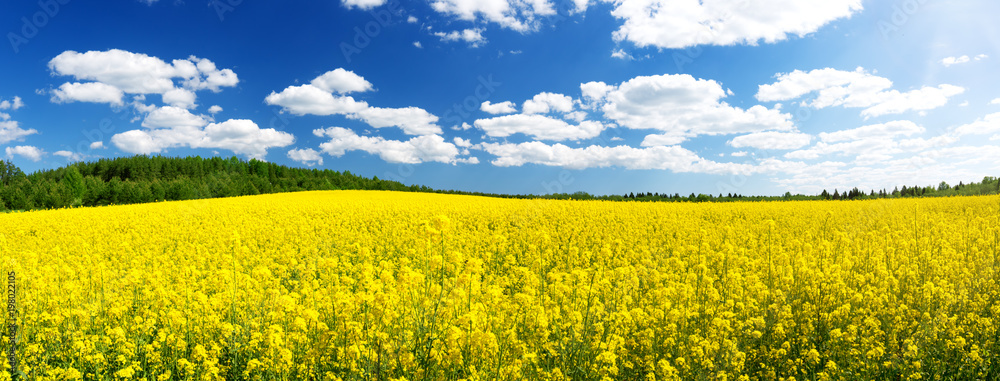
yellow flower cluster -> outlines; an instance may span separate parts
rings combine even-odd
[[[999,337],[1000,197],[823,202],[688,204],[513,200],[448,195],[359,191],[331,191],[11,214],[0,217],[1,270],[17,272],[19,334],[16,347],[20,371],[33,379],[180,380],[252,379],[393,380],[843,380],[866,379],[993,379],[1000,376]],[[5,333],[0,347],[5,353],[12,343]]]

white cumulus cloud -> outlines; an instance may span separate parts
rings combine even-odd
[[[615,41],[628,41],[640,47],[652,46],[659,48],[677,49],[701,45],[721,45],[772,43],[784,40],[792,36],[803,36],[814,32],[833,21],[850,17],[863,9],[861,0],[761,0],[755,1],[731,0],[680,1],[674,0],[609,0],[615,7],[611,14],[624,22],[613,35]]]
[[[447,33],[443,32],[435,32],[432,34],[438,37],[443,41],[448,42],[464,42],[468,44],[472,47],[477,47],[486,43],[486,38],[482,35],[483,29],[476,28],[478,29],[466,29],[459,31],[452,31]]]
[[[196,127],[202,127],[208,124],[209,120],[202,116],[193,114],[187,109],[171,106],[164,106],[154,110],[147,115],[142,124],[143,127],[152,128]]]
[[[34,162],[39,162],[46,153],[38,147],[30,146],[16,146],[14,147],[6,147],[5,151],[8,158],[12,159],[16,156],[20,156],[25,158]]]
[[[6,113],[0,112],[0,144],[5,144],[10,142],[23,140],[24,137],[39,133],[34,129],[25,129],[21,128],[19,122],[11,119],[11,115]],[[23,102],[20,97],[16,97],[9,101],[7,100],[0,101],[0,110],[9,110],[14,111],[24,106]]]
[[[323,166],[323,159],[320,152],[310,148],[304,149],[293,149],[287,152],[287,156],[291,159],[309,166],[318,165]]]
[[[507,114],[516,113],[517,111],[515,104],[513,102],[507,101],[499,103],[494,104],[489,101],[484,101],[481,105],[480,110],[494,115],[501,114]]]
[[[98,82],[78,83],[64,83],[58,88],[53,90],[51,101],[57,103],[80,102],[104,103],[121,106],[123,103],[124,92],[113,86]]]
[[[386,2],[386,0],[342,0],[341,2],[346,8],[351,9],[355,7],[364,10],[368,10],[384,5]]]
[[[739,174],[748,175],[758,173],[781,171],[798,164],[772,159],[766,160],[756,165],[737,163],[721,163],[702,158],[693,152],[679,146],[659,146],[644,148],[637,148],[626,146],[601,146],[595,145],[579,148],[575,148],[557,143],[551,145],[534,141],[522,143],[481,143],[482,149],[496,157],[491,163],[496,166],[505,167],[533,164],[576,169],[615,167],[646,170],[650,169],[667,170],[678,173]]]
[[[270,148],[290,146],[294,141],[293,135],[270,128],[263,130],[250,120],[233,119],[218,123],[211,123],[203,127],[192,125],[177,125],[170,127],[128,131],[114,135],[110,141],[122,151],[135,154],[146,154],[159,153],[169,148],[178,147],[225,149],[252,158],[263,159]]]
[[[441,128],[437,124],[439,118],[423,109],[415,107],[392,108],[374,107],[363,101],[359,101],[350,96],[342,95],[346,93],[370,91],[373,87],[368,81],[352,72],[337,68],[318,77],[309,84],[298,86],[289,86],[280,92],[273,92],[265,98],[266,104],[280,106],[284,110],[296,115],[342,115],[348,118],[360,120],[376,128],[397,127],[408,135],[428,135],[441,133]]]
[[[337,69],[327,72],[311,81],[310,84],[317,88],[330,93],[338,93],[343,94],[355,92],[366,92],[373,89],[373,85],[362,77],[352,72],[338,67]]]
[[[638,76],[617,86],[610,86],[599,83],[590,83],[582,86],[586,98],[594,100],[605,116],[623,126],[633,129],[652,129],[661,131],[663,136],[675,140],[705,135],[720,135],[759,132],[770,130],[789,131],[794,128],[790,115],[758,105],[745,109],[732,106],[721,100],[729,94],[720,84],[712,80],[697,79],[686,75]]]
[[[24,106],[24,104],[22,100],[19,96],[15,96],[12,100],[4,100],[0,101],[0,110],[9,110],[14,111]]]
[[[62,157],[68,161],[81,161],[85,159],[85,156],[79,153],[72,152],[67,150],[58,150],[60,151],[53,152],[52,155]]]
[[[861,113],[864,117],[875,117],[890,114],[897,114],[909,111],[922,111],[934,109],[945,105],[951,97],[962,93],[966,90],[961,87],[945,84],[935,87],[927,86],[906,92],[891,89],[893,83],[888,79],[866,72],[862,67],[852,71],[843,71],[830,68],[802,72],[798,70],[776,76],[777,82],[760,86],[756,98],[761,101],[768,102],[794,100],[810,94],[815,94],[815,98],[810,101],[802,101],[803,105],[819,109],[838,106],[853,108],[864,108]]]
[[[974,135],[984,135],[1000,133],[1000,113],[992,113],[971,123],[956,127],[954,132],[959,136]]]
[[[967,63],[971,61],[970,57],[966,55],[956,57],[947,57],[941,60],[941,63],[946,67],[948,67],[957,64]]]
[[[155,110],[158,106],[144,104],[148,94],[159,94],[163,104],[182,109],[193,109],[197,107],[197,91],[208,90],[216,93],[227,87],[235,87],[239,82],[237,75],[230,69],[220,69],[209,59],[190,56],[186,59],[177,59],[167,62],[157,57],[115,49],[104,51],[90,51],[83,53],[67,50],[49,61],[48,66],[53,76],[72,76],[77,82],[67,82],[50,91],[52,103],[80,102],[105,103],[119,107],[128,104],[138,113],[143,114]],[[132,102],[126,102],[125,95],[132,95]]]
[[[801,148],[809,144],[812,138],[810,135],[797,132],[785,132],[767,131],[738,136],[729,141],[728,144],[735,148],[744,148],[748,147],[767,150],[789,150]]]
[[[461,20],[470,21],[483,21],[497,24],[505,28],[524,33],[536,30],[540,26],[539,17],[556,15],[553,2],[545,0],[431,0],[431,8],[442,14],[453,16]]]
[[[546,92],[542,92],[534,96],[532,99],[525,101],[522,107],[523,114],[542,114],[552,112],[570,113],[573,110],[574,102],[572,98],[566,95]]]
[[[356,113],[368,108],[368,104],[363,101],[357,101],[351,96],[336,96],[330,92],[323,90],[312,85],[302,85],[300,86],[290,86],[279,93],[273,92],[264,99],[267,104],[279,106],[295,115],[317,115],[321,116],[334,115],[344,115]]]
[[[605,128],[604,124],[594,121],[584,121],[574,125],[562,120],[542,115],[532,115],[516,114],[476,120],[473,126],[484,131],[490,137],[505,137],[520,133],[537,139],[558,141],[565,140],[576,140],[593,138],[599,135]]]
[[[319,145],[322,152],[335,157],[340,157],[350,151],[362,151],[378,156],[383,160],[390,163],[399,163],[416,164],[426,162],[457,163],[460,152],[454,144],[447,142],[440,135],[427,135],[417,136],[405,141],[390,140],[379,136],[374,137],[360,136],[351,130],[340,127],[328,127],[330,128],[313,130],[315,135],[330,138],[330,140]]]

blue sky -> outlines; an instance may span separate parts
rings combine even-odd
[[[286,165],[343,170],[442,189],[511,193],[585,192],[616,195],[630,192],[780,194],[788,191],[812,194],[857,186],[864,189],[969,181],[1000,174],[1000,122],[1000,32],[995,22],[1000,6],[996,1],[732,0],[330,0],[267,2],[228,0],[115,2],[96,7],[72,0],[10,2],[0,12],[6,43],[0,47],[0,152],[27,172],[62,166],[73,161],[142,154],[253,157]]]

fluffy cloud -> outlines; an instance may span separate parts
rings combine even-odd
[[[987,135],[1000,133],[1000,113],[993,113],[979,119],[974,122],[956,127],[955,132],[958,136],[975,135]]]
[[[616,88],[603,82],[595,82],[597,81],[581,84],[581,90],[585,104],[591,107],[594,103],[602,101],[608,94]]]
[[[964,55],[957,57],[946,57],[939,62],[946,67],[958,64],[962,64],[970,62],[973,60],[978,61],[988,58],[988,55],[984,54],[980,54],[971,59],[968,55]]]
[[[573,109],[574,102],[571,97],[561,94],[544,92],[534,96],[531,100],[525,101],[522,107],[523,114],[542,114],[554,111],[564,113],[570,113]]]
[[[523,104],[522,114],[503,116],[477,120],[473,125],[491,137],[500,138],[521,134],[540,140],[558,141],[591,139],[599,136],[602,131],[615,125],[586,120],[587,112],[573,110],[577,103],[585,110],[599,110],[609,120],[627,128],[660,130],[660,133],[647,135],[641,147],[661,147],[678,145],[690,138],[703,135],[723,135],[768,132],[772,134],[740,138],[735,141],[739,144],[755,139],[754,144],[766,145],[762,140],[766,137],[786,139],[782,146],[791,146],[790,141],[801,142],[804,135],[791,135],[795,129],[790,115],[761,106],[743,109],[729,105],[721,100],[732,94],[715,81],[696,79],[688,75],[638,76],[619,85],[611,85],[601,82],[589,82],[581,85],[582,100],[576,100],[567,95],[544,92],[538,94]],[[499,108],[484,102],[484,111]],[[808,135],[805,142],[791,148],[798,148],[808,143]],[[561,119],[546,114],[560,113]],[[773,135],[783,131],[789,135]]]
[[[727,143],[734,148],[743,148],[748,147],[767,150],[789,150],[801,148],[809,144],[812,138],[810,135],[797,132],[782,132],[768,131],[749,134],[736,137]]]
[[[770,159],[756,165],[740,163],[720,163],[705,159],[686,149],[678,146],[660,146],[645,148],[637,148],[626,146],[611,147],[594,145],[581,148],[573,148],[558,143],[551,145],[540,142],[514,143],[481,143],[482,150],[498,157],[490,163],[497,166],[505,167],[532,164],[578,169],[609,167],[620,167],[628,169],[648,169],[669,170],[676,173],[740,174],[747,175],[757,173],[783,171],[799,164]]]
[[[239,81],[237,75],[230,69],[220,69],[210,60],[191,56],[187,59],[176,59],[169,63],[156,57],[115,49],[105,51],[89,51],[85,53],[67,50],[49,61],[48,66],[53,75],[73,77],[80,82],[66,82],[51,91],[51,101],[55,103],[80,102],[105,103],[116,106],[125,106],[124,96],[132,93],[134,100],[130,104],[140,114],[155,110],[157,106],[143,104],[147,94],[160,94],[163,103],[180,109],[192,109],[196,108],[196,91],[207,90],[218,92],[223,88],[236,86]]]
[[[105,103],[119,106],[123,105],[124,92],[116,87],[102,83],[96,82],[90,82],[86,83],[64,83],[58,88],[52,91],[51,101],[57,103],[80,102]]]
[[[369,107],[360,111],[355,114],[348,115],[349,118],[360,119],[374,128],[399,127],[405,133],[411,135],[428,135],[441,133],[441,128],[435,124],[439,118],[422,109],[416,107],[394,108]]]
[[[200,148],[214,148],[225,149],[251,157],[262,158],[266,155],[268,148],[288,146],[294,142],[294,138],[291,134],[273,129],[261,129],[253,122],[249,120],[230,120],[220,123],[212,123],[204,128],[204,137],[195,145]]]
[[[309,166],[318,165],[323,166],[323,159],[319,151],[309,148],[305,149],[293,149],[287,152],[287,156],[291,159]]]
[[[611,57],[614,58],[625,60],[632,60],[635,58],[629,54],[622,49],[617,49],[612,52]]]
[[[175,139],[174,136],[179,135],[185,135],[182,133],[176,133],[168,135],[164,132],[181,132],[171,129],[169,130],[156,130],[149,132],[141,130],[131,130],[112,136],[111,142],[117,147],[125,152],[135,154],[145,154],[158,153],[169,146],[168,140],[178,146],[182,145],[181,141],[194,139]]]
[[[349,9],[356,7],[363,10],[368,10],[376,7],[381,6],[386,3],[386,0],[341,0],[342,4]]]
[[[819,137],[820,141],[810,148],[787,153],[785,157],[790,159],[809,160],[815,160],[827,155],[833,155],[853,157],[859,162],[883,162],[891,159],[894,155],[905,152],[916,152],[929,148],[954,143],[955,139],[945,135],[929,140],[921,138],[901,139],[926,132],[924,128],[910,121],[895,121],[887,123],[864,126],[858,128],[827,133],[821,133]]]
[[[35,162],[40,161],[45,154],[45,152],[38,148],[33,146],[17,146],[15,147],[6,147],[5,151],[8,158],[13,159],[15,155],[23,157]]]
[[[947,57],[941,60],[941,63],[946,67],[948,67],[957,64],[967,63],[971,61],[970,56],[965,55],[958,57]]]
[[[15,111],[24,106],[24,104],[22,100],[19,96],[15,96],[12,100],[4,100],[0,101],[0,110],[8,110]]]
[[[163,103],[177,107],[189,109],[196,107],[196,94],[190,90],[181,88],[177,88],[163,93],[162,98]]]
[[[168,148],[179,147],[224,149],[253,158],[263,159],[269,148],[288,146],[294,142],[294,138],[291,134],[273,129],[261,129],[251,120],[228,120],[221,123],[211,123],[203,128],[193,125],[177,125],[167,128],[159,128],[144,130],[133,130],[114,135],[111,140],[122,151],[135,154],[144,154],[159,153]]]
[[[890,89],[893,83],[888,79],[870,74],[861,67],[852,72],[838,70],[829,68],[805,72],[797,70],[790,73],[777,75],[775,83],[760,86],[756,98],[763,102],[784,101],[796,99],[815,92],[815,98],[811,101],[803,101],[802,105],[817,108],[840,106],[854,108],[865,108],[861,114],[866,117],[875,117],[890,114],[897,114],[913,110],[920,111],[934,109],[945,105],[951,97],[962,93],[966,90],[961,87],[945,84],[935,87],[925,87],[904,93]]]
[[[553,4],[546,0],[432,0],[431,7],[436,11],[446,15],[450,15],[462,20],[471,21],[481,20],[498,24],[503,27],[524,33],[536,30],[539,24],[538,20],[539,16],[551,16],[556,14]]]
[[[73,152],[66,150],[58,150],[60,151],[53,152],[52,155],[62,157],[68,161],[80,161],[85,160],[86,156],[82,154]]]
[[[108,85],[130,94],[163,94],[175,89],[174,78],[178,79],[184,88],[191,90],[207,89],[217,92],[223,87],[233,87],[239,82],[236,74],[230,69],[219,70],[212,61],[191,56],[187,59],[178,59],[168,63],[156,57],[115,49],[105,51],[90,51],[83,53],[72,51],[63,52],[51,60],[48,66],[54,75],[72,76],[79,80],[88,80]]]
[[[574,125],[561,120],[542,115],[531,115],[517,114],[477,120],[474,123],[475,127],[484,131],[490,137],[505,137],[519,133],[543,140],[551,140],[555,141],[588,139],[598,136],[605,127],[602,123],[593,121],[584,121]]]
[[[722,45],[770,43],[787,39],[790,35],[805,36],[836,20],[847,18],[863,9],[861,0],[766,0],[750,4],[742,0],[682,1],[666,0],[603,0],[614,5],[612,15],[623,22],[613,36],[616,41],[628,41],[640,47],[683,48],[699,45]],[[493,24],[522,33],[537,31],[545,19],[557,19],[557,4],[565,6],[564,12],[570,15],[584,12],[594,1],[582,0],[560,3],[548,0],[431,0],[431,7],[439,13],[479,24]],[[617,56],[626,57],[625,53],[619,50]]]
[[[484,101],[481,105],[480,110],[494,115],[501,114],[508,114],[517,112],[516,106],[513,102],[507,101],[499,103],[493,104],[488,101]]]
[[[0,112],[0,144],[5,144],[12,141],[21,140],[27,136],[39,133],[34,129],[22,129],[17,121],[11,120],[11,116],[6,113]],[[20,108],[24,105],[20,97],[16,97],[12,100],[6,100],[0,101],[0,110],[9,110],[14,111]]]
[[[388,140],[381,137],[360,136],[348,129],[339,127],[330,127],[330,128],[314,130],[314,134],[321,137],[327,137],[331,139],[319,145],[322,152],[335,157],[340,157],[350,151],[361,151],[380,156],[385,162],[414,164],[428,162],[455,163],[459,162],[459,150],[454,144],[446,142],[440,135],[426,135],[414,137],[406,141]]]
[[[81,53],[74,51],[65,51],[51,60],[48,65],[53,74],[63,76],[72,76],[80,80],[89,80],[99,82],[119,89],[125,92],[139,94],[164,93],[175,88],[172,78],[179,76],[182,70],[185,74],[189,74],[188,70],[194,69],[194,65],[190,62],[182,68],[177,67],[158,58],[142,54],[138,54],[116,49],[106,51],[89,51],[85,53]]]
[[[352,72],[341,68],[328,72],[312,80],[310,84],[317,88],[330,93],[338,93],[343,94],[355,92],[365,92],[373,89],[373,85],[362,77]]]
[[[770,43],[787,39],[791,35],[803,36],[813,32],[833,21],[849,17],[863,9],[861,0],[763,0],[750,3],[743,0],[680,1],[671,0],[610,0],[615,6],[612,15],[624,22],[613,36],[616,41],[629,41],[640,47],[652,46],[660,48],[684,48],[699,45],[722,45]]]
[[[839,131],[828,133],[819,133],[820,140],[827,143],[833,143],[846,141],[872,139],[889,139],[901,136],[910,136],[925,132],[925,128],[918,125],[911,121],[895,121],[879,124],[864,126],[853,129]]]
[[[298,115],[343,115],[349,118],[361,120],[375,128],[398,127],[405,133],[411,135],[428,135],[441,133],[441,128],[436,124],[439,118],[422,109],[414,107],[395,108],[370,107],[367,102],[356,100],[352,97],[341,94],[352,92],[361,92],[371,90],[373,86],[361,77],[351,72],[340,68],[322,75],[306,85],[288,87],[280,92],[273,92],[264,99],[267,104],[280,106],[283,110]]]
[[[189,111],[183,108],[168,106],[164,106],[154,110],[147,115],[142,124],[143,127],[152,128],[159,128],[192,127],[197,128],[207,125],[209,122],[205,117],[193,114]]]
[[[642,148],[643,147],[668,146],[679,145],[686,141],[687,137],[665,134],[650,134],[645,137],[641,144]]]
[[[482,35],[483,30],[478,28],[476,29],[467,29],[460,31],[452,31],[447,33],[441,32],[435,32],[432,34],[438,37],[443,41],[448,42],[456,42],[460,41],[468,44],[472,47],[477,47],[486,43],[486,39]]]
[[[934,109],[946,105],[950,97],[964,93],[965,89],[961,87],[945,84],[935,87],[927,87],[903,93],[894,90],[882,93],[880,101],[876,104],[862,111],[862,115],[868,117],[875,117],[890,114],[898,114],[913,110],[921,111]]]
[[[986,175],[991,175],[1000,171],[1000,163],[993,159],[1000,154],[1000,147],[993,145],[983,146],[936,146],[904,158],[881,161],[876,164],[860,162],[855,165],[838,162],[826,162],[806,167],[801,170],[791,172],[791,176],[774,180],[778,185],[793,192],[817,194],[826,188],[830,193],[835,189],[843,190],[858,187],[862,189],[886,189],[890,192],[893,187],[902,184],[911,185],[935,185],[942,181],[953,183],[981,178]]]
[[[636,77],[618,86],[609,86],[602,83],[589,83],[582,86],[585,96],[594,102],[603,111],[605,116],[623,126],[634,129],[653,129],[662,131],[664,138],[675,140],[703,135],[720,135],[759,132],[770,130],[789,131],[794,129],[791,116],[776,110],[757,105],[745,110],[728,104],[722,101],[728,94],[720,84],[712,80],[696,79],[688,75],[661,75]]]
[[[273,92],[264,99],[267,104],[279,106],[295,115],[317,115],[321,116],[334,115],[346,115],[356,113],[368,108],[368,104],[363,101],[357,101],[351,96],[335,96],[331,92],[325,91],[312,85],[302,85],[300,86],[291,86],[278,93]]]

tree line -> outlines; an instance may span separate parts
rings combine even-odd
[[[74,163],[62,168],[40,171],[27,175],[9,161],[0,161],[0,206],[5,210],[47,209],[80,206],[95,206],[212,198],[314,190],[355,189],[409,191],[431,191],[425,187],[404,185],[399,182],[359,176],[346,171],[294,168],[252,159],[247,162],[238,158],[202,157],[175,158],[141,155]]]
[[[597,196],[584,192],[543,195],[518,195],[433,189],[425,186],[405,185],[399,182],[326,169],[310,169],[289,167],[252,159],[247,161],[237,158],[166,157],[139,155],[75,163],[59,168],[26,174],[9,161],[0,161],[0,210],[25,210],[199,199],[314,190],[384,190],[471,195],[502,198],[663,202],[723,202],[746,201],[837,200],[856,200],[909,197],[942,197],[962,195],[983,195],[1000,193],[1000,180],[994,177],[986,177],[979,183],[951,185],[943,182],[936,186],[904,186],[900,189],[863,192],[857,188],[831,193],[825,190],[817,196],[786,193],[782,196],[747,196],[739,194],[692,194],[685,196],[675,193],[644,192]]]
[[[781,196],[747,196],[733,193],[716,195],[706,194],[692,194],[685,196],[675,193],[674,194],[646,192],[631,193],[620,196],[593,196],[583,193],[557,195],[557,198],[570,199],[592,199],[636,201],[695,202],[769,201],[843,200],[862,200],[896,198],[992,195],[1000,193],[1000,180],[995,177],[988,176],[978,183],[967,183],[961,182],[957,185],[952,186],[942,181],[937,187],[929,186],[896,187],[891,192],[884,189],[877,191],[873,189],[866,193],[856,187],[841,193],[837,188],[832,194],[828,190],[824,190],[818,195],[792,194],[788,192]]]

